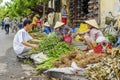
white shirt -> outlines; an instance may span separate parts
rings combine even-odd
[[[24,41],[26,41],[26,42],[32,39],[32,37],[28,34],[30,33],[26,32],[24,28],[20,30],[19,30],[15,36],[13,42],[13,46],[14,50],[16,53],[17,54],[21,54],[23,51],[25,47],[28,47],[24,45],[21,43]]]
[[[5,24],[10,24],[10,18],[8,17],[7,16],[4,20]]]
[[[51,25],[53,25],[54,13],[53,11],[53,13],[49,13],[48,16],[48,23]]]

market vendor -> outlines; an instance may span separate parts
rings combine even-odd
[[[48,22],[45,22],[44,27],[44,33],[48,34],[52,32],[52,29]]]
[[[37,13],[33,18],[32,22],[33,26],[32,29],[34,30],[35,29],[37,25],[36,20],[37,22],[37,17],[39,17],[39,15]]]
[[[37,42],[41,42],[38,40],[34,39],[29,35],[28,31],[32,29],[33,25],[31,20],[25,20],[23,24],[24,24],[24,28],[18,31],[14,38],[13,43],[13,48],[15,52],[17,55],[17,57],[22,58],[26,58],[27,55],[28,57],[28,51],[32,49],[33,48],[36,50],[38,50],[38,45],[32,44],[27,41]]]
[[[54,32],[55,30],[56,35],[61,36],[62,34],[62,32],[64,24],[63,22],[57,21],[54,27]]]
[[[96,41],[98,37],[104,37],[103,33],[101,32],[95,19],[90,19],[92,20],[88,20],[84,22],[87,24],[87,28],[89,28],[85,30],[81,30],[84,31],[84,37],[80,38],[80,40],[86,41],[85,42],[88,46],[89,49],[93,49],[96,45],[97,47],[97,45]],[[79,34],[78,32],[77,35]],[[101,42],[102,42],[102,41],[101,40]]]
[[[78,28],[77,33],[76,31],[74,35],[75,41],[80,42],[80,41],[84,41],[84,37],[85,33],[86,33],[90,30],[87,25],[86,23],[80,23],[80,27]]]
[[[102,32],[101,32],[95,19],[91,19],[93,20],[88,20],[84,22],[88,25],[89,30],[90,28],[89,32],[86,33],[84,39],[85,37],[85,40],[87,44],[90,49],[94,49],[92,48],[97,45],[96,42],[97,38],[101,36],[104,37]]]
[[[72,30],[69,26],[65,25],[65,27],[63,22],[56,22],[54,29],[56,33],[58,36],[62,36],[63,40],[66,42],[71,44],[72,42],[72,37],[71,36]]]

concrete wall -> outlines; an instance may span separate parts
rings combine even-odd
[[[106,26],[105,23],[105,18],[106,16],[110,16],[109,12],[112,12],[114,16],[117,16],[118,14],[119,0],[100,0],[100,23],[101,21],[100,25],[101,23],[100,27],[102,28]]]

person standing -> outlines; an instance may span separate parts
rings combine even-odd
[[[37,30],[38,28],[41,32],[42,31],[41,26],[41,22],[40,17],[37,17],[36,24]]]
[[[67,23],[67,12],[66,8],[67,6],[65,4],[61,11],[62,17],[62,21],[64,24],[65,26]]]
[[[23,23],[22,20],[19,24],[18,22],[18,30],[22,29],[23,27]]]
[[[39,15],[37,14],[33,17],[32,22],[32,23],[34,27],[33,26],[32,30],[35,30],[36,26],[37,17],[39,17]]]
[[[1,22],[2,30],[4,29],[4,20],[3,18]]]
[[[18,29],[18,22],[16,18],[14,18],[12,22],[12,32],[14,32],[14,29],[16,33]]]
[[[27,16],[23,16],[22,21],[23,23],[26,19],[27,21]]]
[[[49,23],[51,28],[53,29],[53,25],[54,17],[54,9],[51,9],[50,13],[48,15],[48,23]]]
[[[5,19],[4,18],[5,28],[6,34],[10,34],[9,33],[10,21],[10,19],[8,15],[7,15]]]

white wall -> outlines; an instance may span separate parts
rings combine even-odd
[[[110,12],[112,12],[114,16],[117,16],[118,15],[118,11],[119,7],[118,9],[120,2],[119,4],[119,0],[100,0],[100,13],[101,11],[100,15],[101,25],[100,27],[105,27],[106,26],[105,23],[105,18],[106,16],[110,16],[109,13]]]

